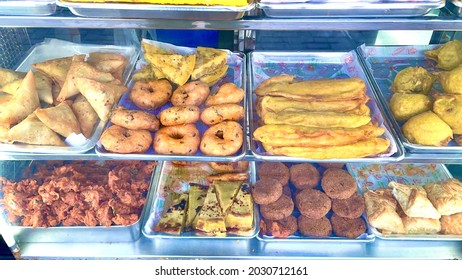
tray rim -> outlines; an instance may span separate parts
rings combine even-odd
[[[292,56],[306,55],[323,54],[331,56],[338,56],[347,54],[350,52],[309,51],[295,52],[265,51],[251,51],[247,56],[247,63],[249,68],[247,82],[248,80],[248,94],[251,96],[247,98],[250,118],[249,119],[249,127],[250,149],[253,156],[256,160],[291,162],[342,162],[394,162],[401,161],[405,156],[404,149],[400,141],[398,141],[393,128],[389,124],[383,108],[373,86],[369,84],[371,93],[374,100],[383,119],[383,125],[386,129],[385,134],[389,140],[394,142],[397,149],[396,153],[388,157],[379,158],[375,157],[335,159],[316,159],[295,157],[271,155],[265,155],[259,154],[256,150],[256,141],[252,136],[253,132],[256,128],[254,119],[253,96],[253,67],[252,59],[255,54],[274,55],[287,57]],[[365,83],[370,83],[365,68],[359,63],[366,80]],[[358,56],[358,55],[355,51],[351,52]]]
[[[253,220],[255,225],[253,230],[248,232],[251,235],[238,235],[234,234],[230,236],[224,236],[202,235],[198,234],[189,236],[184,236],[184,231],[182,231],[180,235],[172,235],[161,233],[154,234],[146,232],[147,223],[149,222],[151,214],[153,211],[157,196],[159,191],[158,189],[160,180],[164,174],[163,171],[165,165],[165,161],[159,161],[159,166],[162,165],[159,169],[159,173],[155,180],[156,180],[155,191],[152,192],[149,202],[147,201],[148,208],[141,228],[141,232],[146,238],[151,239],[194,239],[199,240],[206,239],[219,240],[217,239],[234,240],[243,240],[252,239],[257,236],[260,230],[260,218],[256,211],[258,211],[256,203],[254,203],[254,214]],[[251,174],[255,174],[255,166],[253,162],[249,162],[249,171],[250,175],[248,184],[252,185],[251,179],[253,175]]]

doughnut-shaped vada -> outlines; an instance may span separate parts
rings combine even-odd
[[[130,93],[129,97],[139,108],[147,110],[153,110],[159,108],[165,104],[169,101],[172,95],[172,86],[168,80],[162,79],[160,80],[136,81]]]
[[[125,128],[135,130],[139,129],[143,129],[148,130],[153,132],[159,130],[160,123],[156,116],[147,112],[136,110],[130,110],[122,106],[119,106],[113,109],[111,113],[110,120],[113,124],[118,125]]]
[[[242,128],[240,124],[234,121],[224,121],[208,128],[204,133],[201,140],[200,145],[200,149],[205,155],[216,156],[226,156],[235,154],[241,147],[243,143],[243,132]]]
[[[241,102],[243,100],[244,96],[244,90],[238,87],[233,83],[226,83],[219,87],[219,88],[216,94],[208,96],[208,97],[205,102],[205,107],[209,107],[213,105],[224,104],[237,104]]]
[[[152,141],[151,133],[147,130],[133,130],[129,129],[116,125],[112,125],[103,132],[100,138],[100,142],[105,149],[111,152],[124,154],[135,153],[143,153],[147,151],[151,145]]]
[[[153,143],[154,150],[159,154],[167,154],[190,155],[194,154],[197,152],[200,141],[200,136],[198,130],[194,124],[184,124],[186,125],[171,126],[167,126],[162,128],[156,132]]]
[[[171,102],[174,106],[187,105],[200,106],[207,98],[210,92],[210,88],[209,88],[208,84],[200,81],[193,81],[185,84],[177,88],[173,93],[171,98]]]
[[[184,106],[173,106],[162,111],[159,116],[160,122],[165,126],[181,125],[183,124],[194,123],[198,121],[200,116],[200,111],[199,107],[190,105]]]
[[[244,109],[242,106],[235,104],[218,104],[220,105],[215,105],[205,108],[202,112],[200,116],[201,119],[205,124],[210,125],[216,124],[225,121],[229,120],[234,121],[238,121],[244,117]]]
[[[244,172],[248,170],[249,166],[249,162],[247,161],[240,161],[236,162],[209,162],[209,166],[213,168],[215,172],[219,173]]]

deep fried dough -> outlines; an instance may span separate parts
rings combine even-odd
[[[111,111],[110,121],[115,124],[129,129],[143,129],[148,130],[153,132],[158,130],[160,125],[159,121],[155,115],[147,112],[136,110],[129,110],[122,106],[119,106]]]

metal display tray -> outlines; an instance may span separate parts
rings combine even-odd
[[[399,163],[379,164],[356,163],[352,164],[346,164],[348,170],[356,180],[358,185],[358,189],[362,194],[369,190],[374,190],[382,188],[387,188],[390,181],[395,181],[404,184],[418,185],[422,186],[428,183],[441,181],[452,178],[452,176],[444,164],[403,164]],[[443,241],[455,241],[462,240],[462,235],[426,234],[384,234],[374,227],[367,225],[377,238],[383,239],[404,240]]]
[[[56,4],[55,0],[28,0],[24,1],[20,0],[2,0],[0,3],[0,15],[13,16],[13,15],[28,16],[45,16],[54,14],[56,11]]]
[[[255,51],[248,54],[249,76],[249,93],[252,97],[248,97],[249,104],[251,152],[257,160],[288,162],[298,162],[302,161],[321,162],[392,162],[401,160],[404,156],[404,150],[399,142],[396,141],[394,133],[384,116],[383,110],[377,100],[376,94],[370,84],[366,74],[359,61],[356,52],[259,52]],[[390,148],[388,152],[380,155],[362,158],[335,159],[327,159],[323,160],[284,156],[279,156],[268,154],[264,149],[261,143],[253,138],[252,134],[258,126],[259,118],[256,111],[256,95],[252,93],[258,85],[263,81],[273,76],[288,74],[305,79],[358,77],[364,80],[367,88],[365,93],[371,98],[367,103],[371,110],[371,116],[381,127],[385,128],[385,132],[383,136],[390,140]]]
[[[78,16],[89,17],[120,18],[141,18],[164,19],[191,20],[199,20],[203,21],[212,20],[234,20],[242,18],[244,15],[254,9],[255,5],[252,1],[247,5],[242,7],[222,6],[199,6],[177,5],[134,4],[126,3],[74,3],[56,0],[56,5],[68,8],[74,14]]]
[[[126,84],[138,58],[139,50],[134,47],[128,46],[99,45],[87,44],[80,44],[54,39],[46,39],[45,41],[32,47],[26,56],[22,61],[15,69],[24,72],[31,70],[31,64],[57,58],[71,56],[77,54],[88,54],[92,52],[112,52],[122,54],[126,56],[128,60],[123,76],[123,83]],[[102,132],[106,122],[99,121],[96,125],[92,136],[81,145],[71,146],[57,146],[37,145],[21,144],[17,143],[11,144],[0,143],[0,151],[10,154],[25,153],[48,154],[82,154],[94,148]]]
[[[296,234],[291,235],[286,238],[278,238],[271,236],[265,235],[260,231],[256,238],[264,242],[321,242],[358,243],[372,242],[376,239],[374,233],[368,226],[366,232],[354,239],[350,238],[341,237],[332,232],[330,236],[326,237],[304,236],[297,230]],[[255,172],[252,178],[252,185],[259,179],[258,170],[260,166],[260,162],[256,162]],[[295,194],[296,189],[294,185],[289,181],[289,186],[291,190],[293,200],[295,205]],[[317,164],[312,164],[319,170],[321,175],[326,168],[322,167]],[[292,215],[297,218],[300,214],[299,210],[295,207]],[[329,220],[333,213],[331,209],[326,216]],[[365,212],[361,217],[367,226]],[[283,163],[290,168],[294,163]],[[319,181],[319,185],[315,189],[322,191]]]
[[[436,154],[441,153],[447,153],[462,152],[462,146],[458,146],[454,140],[450,141],[449,146],[428,146],[411,143],[403,134],[401,128],[402,124],[397,121],[391,113],[389,102],[393,94],[391,90],[391,86],[397,73],[405,68],[412,66],[421,66],[430,72],[439,71],[435,62],[425,58],[425,51],[433,49],[438,45],[406,46],[366,46],[362,45],[358,49],[361,59],[365,66],[370,77],[370,81],[376,91],[380,101],[385,109],[385,113],[387,114],[391,124],[395,129],[400,141],[409,152],[414,153]],[[438,83],[434,83],[432,91],[436,92],[443,92]]]
[[[3,209],[0,213],[0,223],[4,223],[6,227],[1,229],[7,231],[4,235],[12,236],[21,242],[48,243],[96,243],[119,242],[132,242],[138,240],[141,236],[142,221],[146,211],[147,200],[137,221],[130,226],[114,225],[109,227],[103,226],[60,226],[45,228],[35,228],[27,226],[19,226],[8,223],[7,214]],[[12,167],[8,169],[9,174],[2,174],[3,176],[16,181],[23,179],[23,174],[29,162],[32,167],[35,161],[14,161]],[[153,183],[154,179],[159,172],[159,166],[157,165],[151,177],[150,185],[145,198],[148,198],[153,191]],[[0,197],[3,197],[3,188],[0,184]]]
[[[143,235],[148,238],[162,238],[185,239],[250,239],[255,237],[259,231],[259,219],[258,210],[255,203],[254,206],[253,225],[252,230],[237,234],[232,233],[221,236],[217,236],[202,234],[192,231],[184,231],[179,235],[173,235],[154,231],[153,229],[160,219],[164,210],[165,192],[163,188],[165,185],[166,180],[176,181],[171,177],[175,176],[175,171],[172,172],[173,168],[186,168],[184,167],[174,167],[171,161],[159,162],[159,169],[160,171],[154,180],[155,191],[152,192],[148,198],[147,203],[147,207],[148,207],[142,229]],[[178,192],[189,192],[189,183],[195,183],[204,185],[208,185],[206,174],[212,174],[213,172],[208,163],[202,162],[197,162],[198,165],[189,168],[197,168],[202,170],[201,174],[190,181],[178,180],[179,186]],[[252,162],[249,166],[249,182],[255,173],[255,166]],[[181,171],[178,174],[186,174],[189,172]],[[190,169],[194,171],[198,169]],[[198,175],[199,172],[194,173]]]
[[[96,153],[101,157],[107,158],[126,159],[155,160],[177,160],[200,161],[237,161],[241,159],[246,155],[248,144],[246,138],[247,122],[247,113],[244,113],[244,118],[239,122],[243,129],[243,143],[241,148],[236,154],[228,156],[210,156],[204,155],[199,148],[195,155],[180,155],[158,154],[155,152],[152,145],[144,154],[119,154],[108,151],[98,142],[95,148]],[[227,82],[232,82],[246,91],[246,72],[245,55],[241,53],[233,53],[228,51],[227,59],[229,67],[224,78],[211,88],[210,92],[213,93],[217,91],[219,86]],[[182,54],[190,54],[196,51],[193,48],[179,47],[169,44],[155,41],[145,40],[145,41],[156,45],[164,49],[169,49]],[[121,98],[119,104],[129,109],[140,110],[129,98],[129,93],[125,93]],[[155,110],[147,110],[147,112],[154,114],[158,116],[161,111],[172,106],[171,102],[167,102],[164,106]],[[201,136],[208,127],[208,126],[199,120],[196,124]],[[244,95],[244,100],[240,103],[244,108],[244,112],[247,112],[247,95]],[[142,57],[137,66],[138,70],[146,63]],[[133,87],[134,81],[129,82],[129,90]],[[109,121],[107,126],[112,125]],[[199,108],[203,109],[203,105]]]
[[[446,0],[432,1],[383,1],[373,2],[368,1],[360,2],[355,1],[334,3],[332,2],[312,2],[293,4],[274,4],[258,3],[257,7],[263,10],[266,16],[277,18],[293,18],[316,17],[404,17],[408,17],[425,15],[433,9],[444,7]]]
[[[462,17],[462,1],[458,0],[447,0],[446,3],[446,7],[455,15],[459,17]]]

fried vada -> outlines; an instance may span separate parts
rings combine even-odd
[[[156,131],[160,128],[160,123],[156,116],[147,112],[142,111],[138,110],[130,110],[122,106],[118,106],[111,111],[110,121],[114,124],[121,126],[125,128],[134,130],[141,129],[148,130],[152,132]]]
[[[136,81],[129,95],[130,99],[137,106],[141,109],[148,110],[153,110],[161,107],[169,101],[172,95],[172,86],[168,80],[162,79],[159,80]]]
[[[143,153],[147,151],[151,145],[152,141],[151,133],[147,130],[135,130],[129,129],[116,125],[112,125],[103,132],[100,138],[101,145],[107,150],[111,152],[124,154],[137,153]]]

